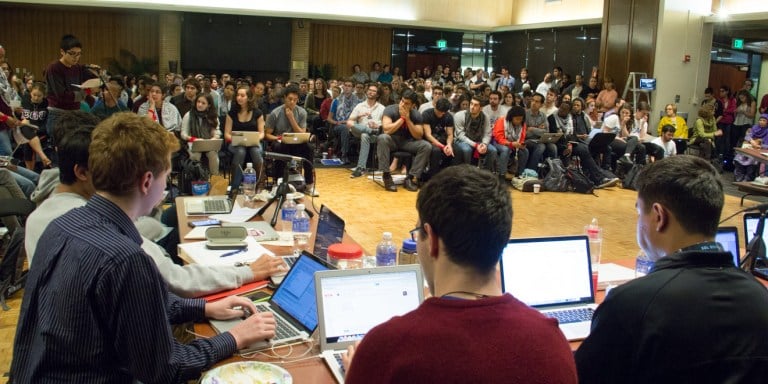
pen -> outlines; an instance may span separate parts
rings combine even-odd
[[[220,256],[221,257],[225,257],[232,256],[237,254],[246,252],[248,249],[247,247],[241,249],[225,253]]]

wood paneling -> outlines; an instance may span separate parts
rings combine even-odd
[[[120,59],[120,49],[127,50],[140,59],[145,58],[157,60],[159,43],[158,32],[158,19],[156,12],[124,10],[96,10],[88,8],[0,5],[0,17],[3,28],[2,45],[6,47],[8,62],[15,68],[26,69],[34,74],[36,78],[41,78],[44,68],[51,62],[59,58],[59,44],[62,36],[71,33],[78,37],[83,45],[83,55],[80,63],[91,63],[105,66],[110,58]]]
[[[386,64],[390,63],[391,54],[392,28],[382,27],[368,27],[320,24],[313,23],[311,28],[309,63],[321,67],[327,63],[333,67],[333,77],[337,78],[351,75],[353,64],[359,64],[364,72],[370,72],[372,63],[376,61]]]
[[[654,62],[658,24],[659,0],[606,0],[604,4],[604,21],[601,36],[601,52],[600,63],[601,79],[608,75],[614,79],[615,86],[620,95],[624,88],[629,72],[645,72],[652,76],[654,68]]]
[[[747,77],[747,72],[740,71],[738,65],[719,63],[711,63],[710,69],[708,86],[713,88],[715,95],[718,95],[717,91],[721,86],[726,85],[730,87],[732,93],[742,88],[743,84]]]

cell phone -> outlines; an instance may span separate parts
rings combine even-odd
[[[220,225],[221,223],[219,220],[215,219],[208,219],[204,220],[191,221],[187,224],[191,227],[210,226]]]

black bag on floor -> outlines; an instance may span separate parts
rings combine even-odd
[[[209,181],[211,173],[202,166],[201,162],[188,159],[184,159],[181,164],[180,178],[179,182],[180,192],[181,195],[192,195],[192,183],[198,181]]]
[[[634,164],[632,168],[627,172],[622,182],[622,187],[626,189],[636,190],[636,183],[637,177],[640,172],[643,168],[643,165],[639,164]]]
[[[566,192],[571,188],[569,180],[566,176],[566,170],[561,160],[550,158],[546,160],[549,171],[543,179],[542,184],[545,191]]]
[[[566,170],[566,177],[569,181],[571,185],[571,190],[575,192],[587,194],[594,194],[594,185],[590,179],[585,175],[581,169],[575,166],[569,166]]]

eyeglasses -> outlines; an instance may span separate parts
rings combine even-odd
[[[78,57],[82,55],[82,52],[80,51],[66,51],[66,55],[67,54],[74,57]]]
[[[418,241],[419,236],[419,233],[423,227],[423,225],[421,225],[409,231],[410,236],[413,241]]]

